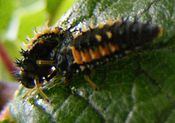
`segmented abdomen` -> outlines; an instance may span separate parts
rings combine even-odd
[[[157,36],[162,34],[162,28],[157,25],[154,25],[150,23],[144,23],[137,21],[120,20],[116,21],[108,21],[104,24],[100,24],[96,27],[92,27],[88,30],[83,32],[74,38],[74,40],[70,47],[71,49],[74,60],[74,63],[81,65],[105,58],[106,57],[112,57],[120,52],[127,53],[125,52],[131,51],[139,47],[141,47],[148,43],[152,42]]]

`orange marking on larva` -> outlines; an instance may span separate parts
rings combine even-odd
[[[95,27],[92,21],[91,21],[90,25],[90,29],[94,29]]]
[[[112,33],[109,31],[107,31],[106,34],[109,40],[110,39],[112,38]]]
[[[107,25],[112,26],[115,22],[112,20],[107,20],[106,23]]]
[[[113,53],[117,51],[119,51],[119,49],[120,49],[118,45],[116,44],[109,43],[108,45],[111,52]]]
[[[74,59],[74,63],[81,64],[83,64],[80,52],[79,51],[74,48],[76,47],[70,47],[71,51],[72,49],[72,54]]]
[[[80,52],[82,60],[85,64],[86,63],[92,61],[91,57],[89,53],[90,52],[81,52],[83,51]]]
[[[39,34],[36,34],[34,38],[31,39],[28,45],[29,50],[30,50],[36,45],[37,41],[37,39],[43,35],[42,33],[37,33]]]
[[[83,34],[81,32],[77,34],[72,33],[74,34],[72,35],[74,39],[75,39],[81,36]]]
[[[114,24],[119,25],[123,22],[122,21],[121,19],[116,19],[114,22]]]
[[[98,42],[101,42],[102,40],[102,36],[98,34],[96,34],[95,37]]]
[[[107,45],[103,47],[101,46],[99,46],[99,49],[102,56],[106,56],[110,54],[110,50]]]
[[[57,27],[54,28],[53,29],[52,27],[51,32],[56,33],[54,34],[60,33],[60,29]]]
[[[44,44],[44,41],[42,40],[37,43],[41,44]]]
[[[101,58],[101,55],[99,49],[94,50],[94,51],[91,49],[89,49],[90,54],[92,59],[95,60]]]
[[[51,27],[50,29],[47,25],[46,28],[45,26],[41,33],[42,34],[46,34],[51,32]]]
[[[82,28],[82,32],[86,32],[88,30],[86,26],[83,26]]]
[[[108,45],[105,45],[105,47],[103,47],[104,51],[105,51],[106,55],[110,55],[111,53],[109,48]]]
[[[104,23],[100,23],[98,26],[99,29],[103,29],[104,27]]]
[[[35,36],[33,39],[34,42],[36,40],[43,35],[42,33],[39,33],[36,35]]]
[[[30,39],[31,38],[27,38],[27,39],[29,42],[27,47],[29,51],[30,50],[38,43],[41,44],[44,44],[44,41],[38,41],[39,38],[46,34],[53,34],[51,33],[57,34],[61,34],[61,29],[57,27],[52,27],[54,28],[46,26],[45,26],[43,30],[35,35],[34,38]]]
[[[32,45],[31,47],[31,44],[27,44],[26,47],[28,50],[31,49]]]

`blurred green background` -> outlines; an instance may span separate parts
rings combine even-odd
[[[11,60],[13,61],[17,58],[20,58],[19,49],[25,47],[25,43],[27,43],[26,38],[27,36],[32,37],[33,37],[34,33],[33,33],[35,29],[39,29],[43,27],[48,21],[50,26],[56,24],[58,19],[72,6],[72,4],[76,2],[76,0],[0,0],[0,46],[5,48],[7,55],[9,55]],[[2,56],[0,56],[0,80],[5,81],[13,81],[13,79],[10,74],[10,73],[7,69],[6,65],[4,64]]]

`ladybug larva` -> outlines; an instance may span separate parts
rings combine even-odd
[[[27,46],[27,50],[23,50],[20,52],[23,57],[21,60],[17,59],[16,62],[17,66],[21,69],[15,73],[17,80],[21,82],[21,84],[27,88],[36,88],[40,91],[37,91],[45,98],[47,98],[47,96],[39,89],[42,85],[44,81],[45,80],[49,81],[55,74],[55,71],[51,68],[54,66],[55,62],[52,56],[52,52],[55,47],[59,47],[61,45],[65,38],[64,36],[69,34],[63,33],[63,32],[62,28],[55,27],[49,28],[50,27],[45,27],[42,31],[36,34],[34,38],[30,39],[29,38],[27,39],[29,42]]]
[[[28,49],[26,51],[22,50],[21,55],[22,53],[23,59],[15,61],[20,68],[20,71],[16,75],[18,79],[24,86],[28,88],[32,88],[36,87],[39,91],[38,91],[44,98],[48,97],[38,88],[43,85],[44,79],[48,81],[58,74],[65,78],[65,82],[69,81],[73,75],[80,73],[84,74],[85,78],[92,88],[96,89],[97,87],[89,77],[89,71],[102,64],[105,64],[112,60],[115,60],[125,56],[129,53],[137,49],[145,46],[145,44],[149,44],[153,42],[153,40],[162,35],[162,28],[158,25],[147,22],[146,23],[136,20],[132,21],[123,19],[112,21],[107,21],[94,27],[91,27],[85,31],[80,32],[75,36],[69,29],[65,31],[58,27],[52,28],[48,28],[35,36],[34,38],[29,41]]]
[[[106,23],[100,24],[95,27],[90,27],[88,30],[81,32],[77,35],[73,35],[74,38],[67,47],[62,49],[58,49],[55,58],[54,58],[56,62],[55,67],[59,73],[67,78],[71,78],[73,74],[79,73],[83,73],[85,76],[85,78],[94,89],[96,89],[96,85],[91,81],[88,75],[89,71],[95,67],[100,65],[103,64],[107,63],[112,60],[118,59],[127,55],[128,53],[145,46],[145,44],[149,44],[153,42],[154,39],[162,35],[162,28],[155,24],[150,23],[148,22],[144,23],[137,20],[133,21],[130,21],[126,19],[118,19],[120,20],[112,21],[106,21]]]

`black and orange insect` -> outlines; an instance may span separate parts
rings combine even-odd
[[[109,62],[110,60],[114,60],[127,55],[130,52],[143,47],[145,44],[149,44],[152,43],[153,39],[154,39],[159,36],[162,35],[162,28],[157,25],[152,24],[148,22],[144,23],[140,22],[136,20],[134,21],[130,21],[127,19],[120,19],[122,20],[112,21],[106,21],[105,23],[97,25],[96,27],[91,27],[87,30],[82,32],[77,35],[74,35],[74,40],[66,47],[61,48],[63,49],[58,49],[55,58],[54,58],[56,62],[55,67],[59,74],[63,74],[61,75],[68,77],[66,78],[71,78],[72,75],[76,73],[81,73],[85,74],[85,78],[94,89],[96,88],[95,84],[92,82],[88,76],[88,71],[101,64],[103,64]]]
[[[64,77],[68,80],[72,78],[72,76],[78,73],[83,73],[85,76],[85,78],[94,89],[96,89],[96,85],[92,82],[88,76],[89,71],[98,65],[106,63],[111,60],[125,56],[130,52],[142,47],[146,44],[152,43],[154,39],[162,34],[162,28],[157,25],[148,22],[144,23],[137,20],[131,21],[127,19],[121,19],[114,21],[107,21],[94,27],[91,26],[88,30],[80,32],[78,35],[74,35],[68,30],[64,31],[60,28],[49,28],[41,33],[36,35],[30,42],[26,51],[22,50],[21,54],[25,57],[21,60],[17,60],[17,65],[22,69],[17,74],[18,79],[24,86],[28,88],[32,88],[37,87],[41,95],[46,99],[46,96],[39,88],[46,79],[48,81],[58,74]]]
[[[21,52],[20,52],[23,57],[21,60],[17,59],[16,62],[17,66],[20,67],[20,71],[16,71],[15,75],[18,81],[20,81],[22,85],[23,85],[27,88],[34,88],[36,87],[40,94],[46,98],[48,97],[38,88],[43,85],[44,80],[45,80],[49,81],[55,74],[52,69],[52,67],[54,64],[54,60],[52,56],[52,52],[55,47],[60,47],[65,38],[66,35],[70,35],[65,33],[63,35],[63,31],[62,29],[57,27],[51,28],[50,28],[46,26],[42,31],[36,34],[34,38],[31,39],[27,38],[27,39],[29,42],[27,46],[27,50],[26,51],[22,49]]]

